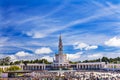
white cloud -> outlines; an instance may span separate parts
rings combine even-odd
[[[44,56],[40,59],[46,59],[51,62],[53,61],[53,57],[48,56]]]
[[[13,55],[4,54],[0,54],[0,59],[3,58],[10,56],[9,57],[11,58],[11,62],[12,60],[13,62],[18,60],[16,56],[12,54]]]
[[[48,47],[43,47],[39,49],[36,49],[35,52],[37,54],[48,54],[52,52],[52,50]]]
[[[64,26],[66,29],[66,27],[70,27],[75,25],[84,23],[88,22],[93,21],[102,17],[108,16],[111,15],[115,14],[113,15],[117,14],[113,12],[117,11],[118,13],[118,10],[119,6],[109,6],[109,7],[101,5],[102,4],[98,3],[97,6],[100,5],[103,7],[98,10],[95,10],[95,14],[93,15],[92,13],[92,15],[82,19],[78,19],[73,21],[69,23]],[[106,14],[106,12],[107,12],[107,13]]]
[[[89,45],[85,43],[81,43],[77,42],[76,44],[75,42],[74,49],[86,50],[97,49],[99,47],[95,45]]]
[[[103,57],[103,55],[98,53],[99,54],[92,54],[87,56],[88,58],[93,59],[97,59]]]
[[[46,36],[45,34],[35,31],[37,32],[35,32],[31,31],[33,32],[28,32],[26,33],[27,35],[32,37],[33,38],[42,38]]]
[[[70,61],[79,61],[81,56],[83,53],[81,52],[77,52],[79,53],[71,54],[67,54],[68,57]]]
[[[10,55],[8,56],[12,59],[10,60],[13,61],[13,62],[18,60],[15,55]]]
[[[104,55],[109,58],[113,58],[120,57],[120,51],[115,51],[117,52],[106,52],[102,55]]]
[[[107,41],[105,41],[105,45],[110,46],[116,47],[120,47],[120,38],[114,37],[112,38]]]
[[[29,56],[33,55],[27,52],[21,51],[19,53],[18,51],[15,55],[20,57]]]
[[[87,47],[88,45],[84,43],[75,43],[74,49],[78,49],[82,50],[82,49]]]
[[[75,60],[78,61],[91,60],[102,58],[103,56],[107,56],[102,53],[85,53],[87,54],[82,54],[79,59]]]
[[[86,47],[86,50],[97,49],[99,47],[97,46],[93,46],[95,45]]]
[[[101,58],[104,56],[109,58],[113,58],[120,57],[120,51],[118,50],[119,51],[107,52],[103,52],[95,53],[87,55],[84,55],[86,56],[82,59],[85,60],[86,57],[89,61],[90,60]],[[82,55],[81,58],[83,57]]]

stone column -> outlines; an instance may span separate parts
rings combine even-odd
[[[87,65],[88,67],[88,71],[89,69],[89,65]]]
[[[81,65],[81,69],[83,69],[83,65]]]
[[[80,69],[79,63],[77,66],[77,69]]]
[[[42,70],[44,70],[44,66],[42,64]]]
[[[78,63],[77,65],[76,63],[76,68],[79,69]]]
[[[86,63],[84,66],[85,68],[83,69],[86,69]]]

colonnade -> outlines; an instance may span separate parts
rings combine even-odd
[[[45,70],[46,67],[45,64],[29,64],[25,65],[20,65],[23,70]]]
[[[120,70],[120,64],[107,64],[105,68],[108,70]]]
[[[105,63],[78,63],[77,65],[77,69],[80,70],[98,70],[104,68]]]

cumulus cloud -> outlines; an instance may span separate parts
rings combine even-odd
[[[120,38],[114,37],[112,38],[107,41],[105,41],[105,45],[110,46],[116,47],[120,47]]]
[[[48,54],[52,52],[52,50],[48,47],[43,47],[39,49],[36,49],[35,52],[37,54]]]
[[[53,61],[53,58],[49,56],[44,56],[40,59],[46,59],[51,62]]]
[[[71,59],[74,61],[78,61],[91,60],[102,58],[103,56],[107,56],[102,53],[87,53],[85,54],[81,54],[77,55],[80,56],[76,59]]]
[[[104,52],[94,53],[86,55],[85,56],[85,57],[81,56],[81,59],[82,57],[84,61],[86,57],[88,60],[91,60],[101,58],[104,56],[109,58],[113,58],[120,57],[120,50],[116,51],[110,52]]]
[[[15,55],[10,55],[8,56],[12,59],[10,60],[13,61],[13,62],[18,60]]]
[[[77,52],[79,53],[71,54],[67,54],[67,55],[69,59],[70,60],[75,61],[79,61],[81,56],[83,53],[81,52]]]
[[[15,55],[20,57],[29,56],[33,55],[27,52],[21,51],[19,53],[18,51]]]
[[[75,42],[74,49],[86,50],[97,49],[99,47],[95,45],[89,45],[85,43],[81,43],[77,42],[76,44]]]
[[[97,49],[99,47],[97,46],[94,45],[86,47],[86,50]]]

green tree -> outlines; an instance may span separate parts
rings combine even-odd
[[[105,63],[110,62],[108,58],[107,57],[103,57],[102,60],[102,62],[107,62]]]
[[[11,58],[10,57],[6,57],[5,60],[6,64],[10,64]]]
[[[0,68],[0,73],[4,72],[2,68]]]
[[[20,70],[22,69],[18,66],[12,65],[14,66],[10,66],[6,71],[15,71]]]
[[[46,60],[48,59],[42,59],[41,62],[46,64],[50,64],[51,63]]]
[[[15,61],[14,64],[16,65],[21,63],[21,61]]]
[[[11,61],[11,58],[10,57],[6,57],[1,59],[0,60],[0,65],[9,65]]]
[[[75,62],[69,61],[70,64],[77,64],[77,62]]]

